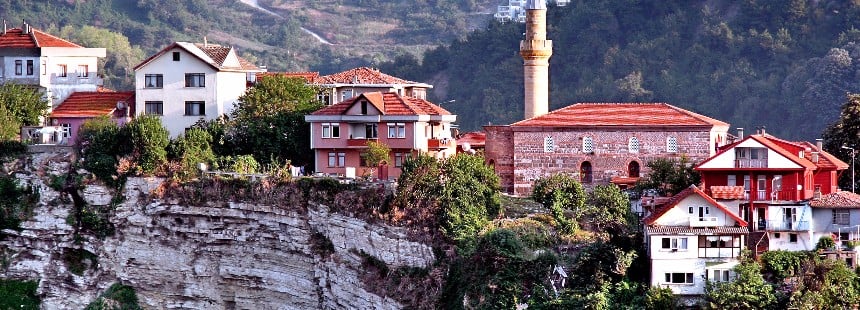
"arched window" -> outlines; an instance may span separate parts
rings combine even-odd
[[[630,153],[639,153],[640,145],[640,143],[637,137],[631,137],[628,142],[628,148]]]
[[[593,181],[592,166],[590,162],[586,161],[581,164],[580,172],[581,180],[582,183],[590,183]]]
[[[631,161],[628,165],[628,176],[631,177],[640,177],[640,167],[639,163],[635,161]]]
[[[671,137],[671,136],[667,138],[666,146],[667,150],[667,152],[672,153],[677,153],[678,151],[678,147],[677,138],[675,137]]]
[[[594,152],[594,148],[593,141],[591,137],[583,137],[582,144],[582,152],[587,154],[590,153]]]

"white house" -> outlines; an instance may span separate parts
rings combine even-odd
[[[35,86],[42,91],[51,104],[50,109],[54,108],[75,92],[96,92],[103,83],[103,79],[99,76],[97,63],[99,58],[103,58],[107,55],[105,48],[87,48],[38,30],[25,23],[21,28],[15,28],[7,29],[4,22],[4,28],[0,38],[0,83],[15,83]]]
[[[822,237],[829,236],[834,237],[838,237],[836,241],[841,243],[842,247],[846,245],[847,241],[856,241],[860,240],[860,195],[846,191],[841,191],[811,199],[809,204],[812,208],[812,225],[814,228],[812,239],[815,243]]]
[[[746,246],[746,238],[749,233],[747,222],[696,187],[691,186],[673,197],[644,219],[646,249],[651,260],[651,285],[668,288],[674,293],[689,300],[704,293],[706,280],[720,282],[734,278],[732,269],[738,264],[738,257]]]
[[[234,48],[215,44],[203,43],[174,42],[135,67],[136,109],[137,114],[161,115],[163,125],[169,130],[171,137],[175,137],[200,120],[211,120],[231,112],[237,99],[246,91],[248,83],[254,75],[262,70],[238,56]]]

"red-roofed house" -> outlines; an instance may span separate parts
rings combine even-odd
[[[231,112],[237,99],[246,92],[248,80],[257,73],[263,71],[239,56],[234,48],[215,44],[201,43],[175,42],[146,59],[135,67],[136,101],[135,111],[139,114],[161,115],[163,125],[169,130],[171,137],[177,136],[199,120],[211,120]]]
[[[267,73],[263,75],[280,75],[305,79],[308,83],[321,87],[318,99],[326,105],[332,105],[359,95],[363,93],[376,92],[394,92],[405,97],[412,97],[426,100],[427,90],[434,87],[429,84],[411,81],[389,75],[381,72],[377,69],[365,67],[360,67],[328,75],[320,76],[318,72],[289,72]]]
[[[390,159],[378,169],[378,178],[398,177],[403,160],[408,156],[417,152],[426,152],[437,157],[445,157],[455,154],[456,143],[451,134],[451,124],[456,120],[456,116],[436,105],[425,100],[401,95],[393,92],[369,92],[331,106],[325,107],[304,117],[311,127],[311,147],[315,153],[315,164],[317,172],[329,174],[348,175],[355,172],[364,173],[369,170],[362,162],[360,155],[367,147],[367,141],[376,141],[386,144],[391,150]]]
[[[747,223],[735,213],[710,197],[695,186],[691,186],[673,197],[644,219],[646,249],[651,260],[651,286],[670,288],[675,294],[690,300],[704,293],[706,279],[713,282],[721,282],[728,281],[734,277],[733,267],[739,263],[738,258],[745,247],[748,230]]]
[[[857,263],[855,259],[857,249],[851,249],[847,247],[849,241],[857,242],[860,241],[860,195],[846,191],[840,191],[814,198],[808,202],[812,209],[812,225],[815,229],[813,239],[817,241],[821,237],[829,236],[834,237],[838,244],[851,251],[850,255],[842,255],[848,265],[854,267]],[[836,254],[849,254],[842,251],[836,251]]]
[[[502,186],[506,191],[518,195],[529,195],[534,181],[539,178],[559,173],[577,174],[583,183],[608,183],[614,178],[625,185],[648,173],[646,165],[649,161],[659,158],[679,158],[684,155],[693,162],[705,160],[716,152],[716,147],[725,143],[729,124],[664,103],[579,103],[545,114],[504,126],[485,126],[486,136],[485,156],[501,178]]]
[[[130,116],[135,114],[133,112],[135,97],[134,92],[106,92],[75,92],[56,108],[54,109],[49,118],[52,125],[62,127],[62,138],[59,144],[74,144],[79,128],[84,121],[92,118],[106,115],[110,117],[119,125],[123,125],[130,120]]]
[[[812,226],[813,213],[806,201],[817,196],[838,192],[837,176],[840,171],[847,169],[848,165],[823,150],[820,141],[816,145],[806,142],[791,142],[768,135],[763,131],[743,138],[721,148],[717,154],[695,167],[702,175],[702,185],[711,196],[717,199],[751,223],[750,243],[757,253],[767,250],[812,250],[817,241],[813,233],[821,228]]]
[[[0,37],[0,66],[0,83],[14,82],[24,85],[31,85],[39,88],[50,102],[52,109],[73,93],[81,91],[96,91],[103,81],[99,76],[97,63],[98,59],[106,56],[106,50],[102,48],[87,48],[38,30],[25,23],[21,28],[4,29]]]

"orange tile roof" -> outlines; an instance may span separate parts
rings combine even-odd
[[[472,148],[477,147],[484,147],[486,143],[486,133],[482,132],[469,132],[463,134],[459,137],[457,137],[457,145],[463,145],[464,143],[468,143]]]
[[[257,78],[263,78],[271,76],[283,76],[293,78],[300,78],[304,79],[307,83],[315,83],[319,78],[319,72],[264,72],[257,74]]]
[[[578,103],[551,112],[547,114],[520,121],[510,125],[516,127],[541,126],[676,126],[728,126],[728,124],[699,114],[664,103]]]
[[[24,29],[16,28],[7,29],[6,34],[0,34],[0,48],[30,48],[53,47],[74,47],[81,48],[81,46],[30,27],[31,33],[26,35],[23,30]]]
[[[823,150],[819,151],[814,144],[807,142],[794,142],[783,140],[767,134],[756,134],[750,135],[739,141],[722,147],[715,155],[698,164],[696,169],[722,154],[732,149],[744,141],[752,139],[806,169],[816,170],[817,169],[830,169],[843,170],[849,168],[849,165]],[[818,151],[819,153],[819,160],[817,164],[811,161],[811,151]],[[802,149],[805,154],[803,158],[799,157],[799,153]]]
[[[365,67],[360,67],[329,75],[319,77],[317,84],[373,84],[383,85],[406,84],[421,84],[421,83],[410,81],[392,76],[381,72],[376,69]]]
[[[639,179],[639,177],[626,177],[616,176],[611,178],[610,183],[618,185],[633,185],[637,183]]]
[[[164,54],[175,48],[180,48],[184,50],[217,70],[226,69],[236,69],[248,71],[256,71],[261,69],[236,54],[239,62],[239,67],[226,67],[224,63],[227,56],[233,48],[214,44],[208,44],[181,42],[174,42],[155,54],[149,57],[134,67],[133,69],[136,70],[144,66]],[[208,60],[202,57],[208,57]]]
[[[135,103],[135,92],[76,92],[72,94],[56,108],[53,111],[50,116],[54,118],[69,117],[93,117],[107,115],[111,113],[115,110],[118,101],[125,101],[129,107],[133,107]]]
[[[673,234],[695,234],[702,235],[725,234],[748,234],[750,230],[746,227],[726,227],[722,226],[718,227],[699,227],[677,226],[651,226],[645,228],[646,232],[650,235]]]
[[[384,93],[376,92],[368,92],[331,106],[325,107],[312,113],[312,115],[341,115],[347,112],[351,106],[363,98],[367,100],[385,115],[452,115],[448,111],[436,105],[425,100],[411,97],[404,97],[394,92],[388,92]]]
[[[812,199],[809,203],[811,207],[840,209],[845,208],[860,208],[860,195],[846,191],[840,191],[825,195],[819,198]]]
[[[713,206],[721,210],[728,216],[735,220],[740,226],[748,226],[747,222],[742,219],[727,209],[722,205],[699,189],[694,185],[691,186],[672,197],[666,204],[658,208],[654,212],[644,219],[645,225],[652,225],[667,212],[676,206],[684,199],[695,194],[705,199]]]
[[[743,186],[710,186],[711,196],[716,199],[744,199],[745,191]]]

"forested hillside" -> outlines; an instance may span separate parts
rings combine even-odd
[[[753,127],[767,126],[767,131],[788,138],[814,138],[819,136],[826,125],[837,119],[839,108],[846,100],[846,92],[860,92],[860,44],[860,4],[855,1],[757,0],[730,1],[630,0],[580,0],[562,8],[549,8],[549,38],[554,41],[554,53],[551,59],[551,110],[579,102],[663,101],[730,122],[733,127],[746,127],[750,133]],[[518,42],[522,38],[523,24],[494,24],[472,33],[467,38],[427,52],[421,61],[406,55],[382,66],[381,70],[410,79],[434,83],[437,87],[431,94],[433,101],[457,100],[445,108],[457,113],[464,129],[473,130],[489,123],[506,124],[522,118],[522,61],[518,54]]]
[[[475,13],[497,3],[490,0],[424,1],[378,0],[324,0],[306,1],[284,0],[150,0],[129,1],[119,0],[72,0],[56,1],[0,0],[0,14],[9,27],[20,27],[23,20],[35,27],[88,47],[106,47],[109,55],[103,62],[107,86],[118,89],[132,88],[133,66],[144,58],[174,41],[202,42],[205,36],[210,43],[236,46],[242,56],[273,71],[320,71],[326,74],[358,66],[380,63],[403,53],[419,53],[425,49],[463,36],[473,27],[483,28],[489,16]],[[307,31],[315,32],[334,45],[323,44]],[[269,12],[252,7],[253,2]]]

